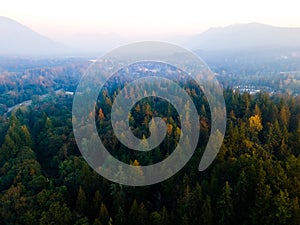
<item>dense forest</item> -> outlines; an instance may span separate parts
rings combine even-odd
[[[13,106],[27,100],[31,100],[35,101],[39,95],[43,95],[56,90],[61,89],[68,91],[75,91],[80,77],[90,63],[90,62],[84,59],[76,59],[78,58],[70,59],[35,59],[18,59],[4,58],[0,57],[0,115],[3,115],[9,107]],[[4,71],[1,71],[2,67]]]
[[[288,95],[271,95],[267,93],[252,95],[227,89],[224,92],[228,117],[225,139],[218,155],[213,164],[205,172],[199,172],[197,168],[209,135],[210,125],[210,112],[205,97],[201,93],[187,85],[186,90],[196,103],[200,115],[201,133],[198,146],[191,160],[179,173],[165,181],[151,186],[137,187],[124,186],[108,181],[93,171],[82,157],[77,147],[72,128],[72,104],[73,96],[62,94],[57,95],[53,94],[42,100],[36,101],[31,106],[22,106],[12,112],[10,116],[0,119],[0,224],[62,224],[125,225],[138,224],[153,225],[218,224],[222,225],[231,224],[300,224],[300,157],[300,97]],[[152,116],[163,113],[153,107],[154,99],[150,98],[137,104],[132,110],[131,125],[135,134],[140,137],[147,136],[147,125]],[[169,116],[166,120],[168,131],[166,139],[152,154],[150,158],[157,161],[169,155],[178,138],[178,121]],[[115,140],[110,131],[100,133],[100,138],[110,146],[115,157],[137,166],[148,161],[148,158],[131,152],[128,157],[124,148]],[[91,115],[101,125],[109,122],[109,105],[114,101],[114,94],[105,93],[104,100]]]

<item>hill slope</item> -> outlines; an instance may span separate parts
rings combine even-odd
[[[192,49],[199,49],[211,51],[234,50],[232,51],[241,50],[245,50],[253,48],[295,48],[300,47],[300,28],[289,28],[275,27],[267,25],[256,23],[251,23],[249,24],[238,24],[220,28],[212,28],[203,33],[194,36],[187,39],[185,45]]]
[[[57,43],[46,37],[39,34],[27,27],[11,19],[4,17],[0,17],[0,55],[37,55],[62,54],[68,50],[64,45]]]

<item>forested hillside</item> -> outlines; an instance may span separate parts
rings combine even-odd
[[[198,172],[197,168],[209,135],[210,125],[210,112],[205,99],[202,94],[187,86],[186,90],[197,104],[200,116],[201,133],[198,147],[189,163],[176,175],[162,183],[143,187],[131,187],[119,185],[106,180],[91,169],[82,157],[76,145],[72,129],[72,95],[51,95],[42,101],[37,101],[28,107],[20,107],[7,118],[0,118],[0,224],[80,224],[109,225],[138,224],[153,225],[218,224],[223,225],[260,224],[300,224],[300,208],[299,204],[300,192],[300,97],[285,95],[271,95],[264,93],[253,95],[235,92],[230,89],[223,91],[227,107],[227,128],[224,143],[214,163],[205,172]],[[162,114],[151,106],[154,100],[150,98],[136,105],[132,112],[131,124],[137,136],[147,135],[147,124],[153,115]],[[160,160],[169,155],[177,140],[178,122],[170,117],[166,119],[168,131],[165,141],[152,154],[150,158]],[[131,153],[127,156],[125,150],[107,131],[99,135],[112,150],[115,156],[134,165],[147,162],[147,158]],[[113,102],[114,96],[107,94],[103,103],[91,115],[99,125],[108,123],[108,111],[104,106]]]

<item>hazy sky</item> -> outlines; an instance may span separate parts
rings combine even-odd
[[[198,33],[210,27],[224,26],[237,23],[259,22],[279,26],[300,26],[299,0],[293,0],[276,1],[250,0],[186,0],[182,1],[172,0],[107,0],[105,1],[99,0],[2,0],[0,2],[0,15],[9,17],[18,21],[28,26],[42,34],[52,38],[59,39],[79,33],[106,33],[110,32],[117,33],[127,36],[134,35],[145,36],[162,35],[185,34]]]

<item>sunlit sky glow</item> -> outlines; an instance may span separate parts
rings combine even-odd
[[[104,1],[100,0],[25,0],[12,0],[6,1],[2,0],[0,8],[0,15],[14,19],[23,24],[42,34],[57,40],[80,33],[116,33],[125,36],[146,36],[184,34],[195,34],[203,31],[211,27],[216,27],[239,23],[259,22],[276,26],[300,27],[299,1],[295,0],[275,1],[249,0],[209,0],[205,1],[197,0],[187,0],[183,1],[171,0],[151,0],[146,1],[142,0],[108,0]]]

